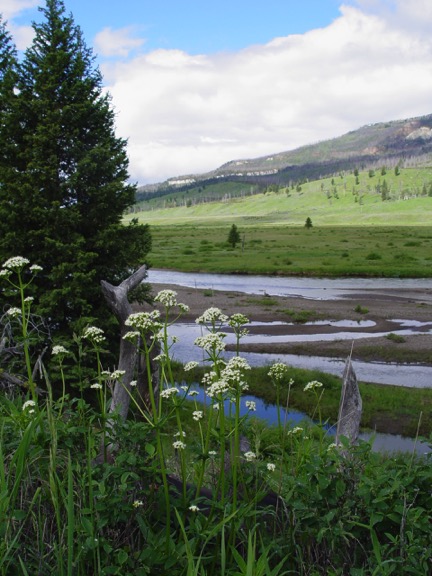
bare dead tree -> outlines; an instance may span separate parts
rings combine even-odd
[[[122,382],[115,382],[113,390],[110,413],[117,411],[123,421],[126,419],[129,410],[130,398],[130,383],[134,378],[136,372],[138,353],[135,344],[123,339],[123,337],[129,329],[125,324],[125,322],[132,312],[132,307],[128,299],[128,293],[132,290],[138,287],[147,275],[147,268],[144,264],[134,273],[126,279],[119,286],[114,286],[105,281],[101,281],[102,292],[109,306],[119,321],[120,327],[120,348],[118,365],[118,369],[125,372]]]

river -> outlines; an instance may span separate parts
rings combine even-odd
[[[415,298],[414,290],[431,290],[430,299],[432,303],[432,279],[346,278],[340,279],[299,278],[225,275],[217,274],[197,274],[160,270],[149,270],[148,281],[154,284],[169,284],[203,289],[210,288],[214,290],[242,292],[250,294],[265,294],[277,296],[300,297],[319,300],[331,300],[372,291],[376,294],[385,294],[389,290],[398,290],[398,297]],[[359,381],[414,387],[432,387],[432,368],[427,366],[363,362],[354,361],[353,366]],[[299,368],[315,369],[342,376],[345,364],[344,360],[324,357],[254,353],[241,353],[252,366],[267,364],[280,361]],[[173,345],[172,352],[175,359],[185,362],[192,360],[203,361],[202,350],[193,345],[196,337],[201,334],[201,328],[195,324],[180,323],[170,327],[171,335],[178,337],[178,342]],[[429,446],[417,442],[412,439],[390,434],[375,434],[373,446],[374,450],[387,451],[397,450],[421,453],[430,452]],[[267,406],[259,399],[255,398],[259,411],[259,417],[273,424],[275,407]],[[341,331],[331,334],[330,338],[343,338],[345,323],[340,322]],[[290,411],[289,418],[294,421],[304,418],[303,414]],[[413,333],[416,329],[416,322],[410,322],[405,333]],[[263,334],[255,334],[250,338],[268,338],[263,323]],[[367,439],[371,438],[371,433],[362,433],[361,438]],[[316,334],[314,338],[327,338],[330,336]],[[232,335],[227,334],[227,343],[232,341]],[[359,330],[367,325],[359,322]],[[364,337],[370,337],[371,333],[363,333]],[[360,331],[355,337],[363,337]],[[353,338],[353,333],[349,332],[349,338]],[[295,337],[290,337],[290,341],[295,341]],[[424,292],[420,299],[425,300]],[[418,323],[418,327],[422,328],[422,323]],[[299,335],[298,340],[305,338]],[[403,324],[404,320],[396,321]]]
[[[411,290],[422,289],[431,290],[430,301],[432,302],[432,279],[367,278],[318,278],[280,277],[268,276],[195,273],[187,273],[164,270],[157,270],[149,269],[148,278],[149,283],[164,284],[175,284],[195,288],[210,288],[215,290],[243,292],[249,294],[265,294],[277,296],[287,296],[321,300],[331,300],[373,290],[377,294],[386,294],[386,290],[397,290],[401,296],[411,297]]]
[[[387,290],[398,290],[398,295],[412,299],[412,291],[418,289],[430,289],[432,302],[432,279],[350,278],[336,279],[303,278],[223,275],[219,274],[197,274],[160,270],[150,270],[148,280],[153,284],[169,284],[199,288],[211,288],[215,290],[243,292],[251,294],[263,293],[280,296],[291,296],[318,299],[337,299],[354,293],[359,294],[363,291],[385,294]],[[374,383],[423,388],[432,387],[432,367],[412,364],[407,365],[375,362],[366,362],[354,361],[353,366],[359,380]],[[344,360],[319,356],[268,354],[270,353],[249,353],[243,354],[252,365],[269,364],[276,361],[284,362],[298,368],[315,369],[340,376],[343,374]],[[192,345],[199,332],[199,328],[192,324],[179,324],[172,330],[180,340],[174,349],[177,359],[183,361],[199,359],[201,351]],[[368,333],[345,333],[341,325],[341,331],[330,334],[319,334],[307,336],[316,340],[370,337],[375,335]],[[424,332],[421,323],[416,327],[416,322],[411,322],[405,331],[398,331],[401,335],[414,333],[418,327]],[[259,338],[269,343],[269,337],[264,330],[261,335],[254,334],[255,342]],[[290,341],[305,341],[305,335],[289,336]],[[420,298],[425,301],[425,292]],[[381,332],[374,336],[383,336]],[[432,317],[430,329],[432,332]]]

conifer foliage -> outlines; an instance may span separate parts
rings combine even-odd
[[[115,119],[109,96],[103,90],[101,75],[95,64],[91,49],[86,46],[80,29],[66,10],[63,0],[46,0],[41,23],[33,24],[35,36],[21,63],[17,66],[14,46],[4,24],[0,20],[0,81],[9,87],[1,101],[0,141],[2,150],[0,166],[0,261],[15,255],[21,255],[42,266],[45,270],[38,276],[39,288],[43,288],[38,310],[46,319],[54,319],[70,331],[69,325],[81,317],[102,317],[107,315],[100,287],[101,279],[117,284],[144,262],[151,245],[149,228],[134,221],[127,227],[121,223],[123,212],[135,202],[135,186],[128,183],[128,163],[125,140],[115,136]]]

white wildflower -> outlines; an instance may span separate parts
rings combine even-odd
[[[172,396],[173,396],[178,393],[178,389],[175,387],[171,387],[166,389],[165,389],[160,392],[160,396],[163,398],[169,398]]]
[[[190,390],[192,391],[189,391],[188,395],[192,397],[195,396],[199,395],[199,392],[195,390]]]
[[[115,371],[111,373],[111,379],[114,380],[119,380],[124,376],[125,372],[125,370],[115,370]]]
[[[315,380],[310,382],[304,387],[304,391],[306,391],[318,389],[322,387],[324,385],[320,382]]]
[[[129,386],[132,387],[136,387],[137,385],[137,380],[132,380],[131,382],[130,380]]]
[[[229,326],[233,327],[233,328],[249,323],[249,319],[244,315],[240,313],[235,313],[230,317],[228,322]]]
[[[68,354],[69,352],[64,346],[60,345],[54,345],[52,349],[52,356],[62,355],[64,354]]]
[[[145,331],[159,331],[161,327],[160,318],[160,314],[158,310],[154,310],[151,312],[140,312],[132,314],[126,319],[125,324],[126,326],[130,326],[138,330]]]
[[[30,271],[35,272],[33,273],[39,272],[43,270],[42,266],[35,264],[34,264],[30,266]]]
[[[35,407],[36,404],[35,401],[31,400],[28,400],[23,404],[22,409],[24,412],[26,409]]]
[[[220,379],[210,385],[207,390],[207,395],[211,398],[218,396],[223,395],[227,393],[231,390],[231,388],[229,384],[226,380],[222,379]]]
[[[269,371],[268,374],[271,378],[278,382],[279,382],[284,378],[286,374],[288,369],[286,365],[282,363],[276,363],[271,366]]]
[[[136,500],[133,502],[133,506],[134,508],[138,508],[143,506],[143,502],[140,500]]]
[[[95,343],[99,343],[97,344],[104,342],[105,338],[104,333],[102,329],[94,326],[89,326],[84,330],[83,337],[84,338],[92,341]]]
[[[1,271],[0,269],[0,277],[6,277],[6,278],[10,276],[12,272],[11,271],[6,269],[2,269]]]
[[[90,386],[91,389],[102,389],[102,385],[99,383],[95,383]]]
[[[200,336],[195,340],[194,344],[207,352],[222,352],[225,348],[225,344],[222,339],[227,336],[225,333],[219,332],[221,333],[210,333],[204,336]]]
[[[129,341],[133,343],[140,337],[140,333],[137,331],[128,331],[123,337],[123,339]]]
[[[211,450],[208,452],[209,456],[216,456],[217,454],[217,452],[213,450]]]
[[[248,410],[253,412],[256,411],[256,402],[254,401],[249,400],[245,402],[246,408],[248,408]]]
[[[203,417],[203,411],[194,411],[192,415],[193,419],[193,420],[198,421],[202,419]]]
[[[20,308],[14,307],[12,307],[7,310],[7,314],[13,318],[17,318],[17,317],[21,316],[22,312]]]
[[[186,436],[186,432],[182,431],[178,431],[178,432],[174,434],[174,437],[181,437],[185,438]]]
[[[226,323],[228,321],[228,317],[218,308],[214,307],[209,307],[203,314],[197,318],[195,322],[198,324],[209,324],[213,326],[217,323],[220,324]]]
[[[287,432],[287,435],[297,435],[301,434],[304,430],[302,427],[297,426]]]
[[[158,292],[154,299],[157,302],[159,302],[168,308],[173,307],[177,305],[177,292],[170,290],[166,289],[168,290],[163,290]]]
[[[27,296],[24,300],[25,303],[30,304],[34,301],[34,298],[31,296]]]
[[[198,362],[194,361],[190,361],[184,365],[184,371],[190,371],[197,367],[199,364]]]
[[[178,306],[181,312],[186,313],[190,310],[189,306],[183,303],[178,303]]]
[[[273,463],[267,463],[267,465],[266,466],[268,471],[273,472],[275,471],[276,467],[277,466]]]
[[[244,452],[244,456],[246,460],[250,462],[255,460],[256,458],[256,454],[254,452],[250,451],[249,451],[245,453]]]
[[[179,440],[174,442],[173,442],[172,446],[173,444],[174,449],[179,450],[183,450],[186,448],[186,444],[183,442]]]
[[[195,505],[191,505],[189,508],[190,511],[194,513],[198,512],[199,511],[199,507]]]
[[[3,268],[11,270],[19,270],[31,262],[26,258],[24,258],[20,256],[17,256],[10,258],[3,264]]]

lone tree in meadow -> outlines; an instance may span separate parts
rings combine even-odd
[[[40,8],[44,21],[33,25],[35,36],[20,65],[16,64],[15,49],[3,23],[0,29],[0,105],[0,262],[18,254],[43,267],[34,284],[38,298],[36,311],[54,324],[55,329],[65,329],[69,335],[80,319],[97,318],[99,325],[110,318],[100,287],[101,279],[117,285],[143,264],[152,243],[148,227],[134,220],[127,226],[122,225],[122,216],[127,208],[134,204],[136,187],[128,182],[128,163],[125,140],[115,136],[114,116],[109,95],[104,93],[101,74],[95,65],[92,51],[85,45],[81,31],[67,11],[62,0],[46,0],[45,8]]]
[[[240,239],[240,234],[235,224],[232,224],[228,237],[228,243],[233,247],[231,248],[235,248],[236,244],[240,242],[241,238]]]
[[[309,229],[313,227],[312,221],[310,217],[307,217],[306,221],[305,222],[305,228]]]

